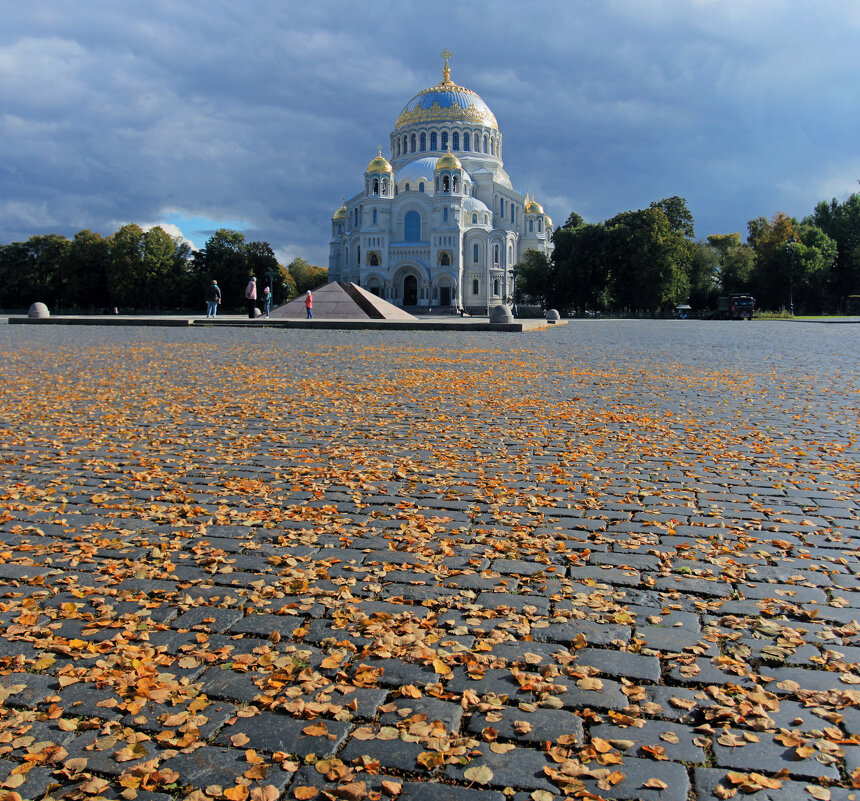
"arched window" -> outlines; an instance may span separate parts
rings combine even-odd
[[[542,221],[539,217],[538,222],[538,231],[539,233],[542,232]]]
[[[483,152],[487,154],[487,137],[485,134],[483,137]]]
[[[459,133],[455,131],[452,135],[452,150],[456,151],[459,150]]]
[[[431,132],[430,137],[430,150],[434,152],[437,148],[437,136],[436,132]]]
[[[400,155],[400,142],[399,137],[395,142],[394,148],[396,157]]]
[[[416,135],[414,132],[411,136],[411,152],[416,152]]]
[[[374,252],[374,253],[369,254],[368,261],[369,266],[374,267],[379,267],[379,259],[378,255]]]
[[[452,191],[456,193],[458,190],[458,179],[455,175],[452,179]]]
[[[499,266],[500,250],[499,245],[495,243],[493,251],[493,259],[494,265]]]
[[[408,151],[408,139],[406,135],[404,134],[402,138],[402,151],[405,155]]]
[[[446,132],[442,132],[441,137],[441,149],[444,150],[447,148],[448,142],[448,133]]]
[[[407,182],[404,187],[404,191],[409,191],[410,189],[410,184]]]
[[[356,264],[360,264],[361,259],[360,258],[360,253],[361,253],[360,249],[360,245],[356,245]]]
[[[425,187],[424,182],[420,182],[419,185],[419,192],[423,192],[425,191]]]
[[[499,296],[500,292],[500,283],[498,279],[495,279],[493,283],[493,295],[497,297]]]
[[[443,192],[448,192],[450,188],[449,180],[449,176],[445,175],[444,177],[443,175]]]
[[[499,211],[500,215],[504,215],[504,198],[500,198],[499,201]]]
[[[354,224],[356,228],[359,227],[359,209],[357,206],[354,211]]]
[[[443,209],[443,222],[447,223],[448,221],[448,209],[447,207]]]
[[[472,286],[472,294],[474,295],[478,295],[479,293],[479,280],[477,279],[473,279]]]
[[[373,209],[373,225],[376,225],[378,221],[378,214],[377,209]]]
[[[473,246],[473,263],[477,264],[479,261],[479,246],[476,242]]]
[[[439,257],[439,266],[449,266],[451,262],[449,254],[446,252],[442,252]]]
[[[374,178],[373,183],[373,187],[372,192],[375,196],[379,194],[379,180],[378,178]]]
[[[490,139],[490,154],[493,155],[494,155],[494,140],[492,139]]]
[[[426,151],[426,133],[421,132],[420,137],[420,149],[422,152]]]
[[[478,216],[475,212],[472,215],[472,224],[477,226],[478,222]]]
[[[533,226],[533,220],[529,220],[529,232],[532,233],[534,229]]]
[[[511,203],[510,209],[511,223],[515,223],[515,206]]]
[[[382,184],[382,191],[383,195],[387,195],[389,190],[388,178],[384,178]]]
[[[404,218],[404,240],[408,242],[416,242],[421,240],[421,221],[419,213],[415,211],[408,211]]]
[[[470,136],[468,132],[463,134],[463,151],[470,151]]]

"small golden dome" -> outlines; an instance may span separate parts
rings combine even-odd
[[[379,172],[391,174],[393,172],[391,164],[382,155],[380,147],[378,156],[371,160],[366,168],[366,172]]]
[[[345,219],[347,215],[347,210],[345,204],[345,199],[341,205],[336,211],[333,216],[333,220]]]
[[[449,148],[445,154],[438,159],[436,166],[436,170],[445,169],[462,169],[462,165],[458,158],[451,153]]]
[[[533,197],[529,200],[527,195],[525,206],[525,214],[544,214],[544,209],[540,204],[535,201]]]

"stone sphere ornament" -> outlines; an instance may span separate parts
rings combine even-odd
[[[28,318],[47,318],[51,316],[48,308],[43,302],[35,302],[29,307],[28,314]]]

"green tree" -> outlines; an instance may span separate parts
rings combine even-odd
[[[673,231],[691,239],[695,237],[694,224],[694,220],[692,215],[687,206],[685,199],[678,196],[672,196],[672,197],[651,203],[649,207],[660,209],[666,216]]]
[[[688,271],[689,289],[688,303],[696,310],[712,309],[716,304],[716,299],[719,293],[720,261],[719,254],[716,248],[705,242],[690,243],[690,258]]]
[[[110,242],[98,234],[85,229],[77,233],[72,241],[66,261],[66,267],[64,279],[67,301],[70,306],[82,310],[101,310],[108,306],[107,279],[108,267],[110,259]]]
[[[581,215],[574,211],[571,211],[566,221],[561,229],[576,228],[584,224],[584,220]]]
[[[860,294],[860,194],[854,192],[842,204],[835,198],[828,202],[822,201],[816,206],[813,214],[803,220],[804,224],[817,226],[836,243],[838,252],[829,280],[829,290],[834,308],[843,309],[848,295]]]
[[[708,242],[714,249],[718,256],[719,264],[719,273],[718,277],[719,293],[725,295],[736,293],[752,293],[752,282],[755,259],[755,253],[749,245],[742,243],[740,233],[725,234],[708,235]]]
[[[195,269],[197,285],[198,303],[202,303],[206,286],[214,279],[218,281],[222,294],[224,308],[239,309],[244,303],[244,291],[251,273],[248,263],[244,234],[226,229],[219,229],[207,242],[204,248],[195,254]]]
[[[108,306],[133,308],[139,305],[144,274],[143,247],[143,239],[144,233],[141,227],[133,223],[124,225],[109,238],[110,254],[106,275]]]
[[[552,298],[549,304],[564,312],[574,307],[582,317],[586,309],[604,309],[608,302],[609,274],[606,261],[607,233],[604,224],[582,224],[572,228],[565,227],[556,231],[553,236],[555,247],[552,256],[553,268],[551,286]]]
[[[296,292],[300,295],[309,290],[313,290],[322,285],[326,282],[328,273],[327,269],[321,268],[310,264],[302,258],[297,257],[288,265],[287,270],[295,282]]]
[[[611,294],[614,304],[630,313],[666,311],[687,298],[689,287],[687,268],[690,256],[689,243],[680,232],[675,231],[665,213],[659,208],[653,206],[647,209],[622,213],[606,222],[607,235],[607,264],[609,269]]]
[[[533,304],[549,309],[555,302],[555,289],[556,285],[553,262],[543,253],[530,248],[524,252],[517,266],[516,292],[517,302],[524,305]]]

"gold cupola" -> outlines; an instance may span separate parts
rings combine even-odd
[[[393,170],[391,164],[382,155],[381,148],[379,148],[378,156],[371,160],[368,165],[365,172],[367,173],[374,172],[392,174]]]
[[[450,152],[449,148],[437,161],[435,169],[438,170],[462,169],[462,165],[459,159]]]

